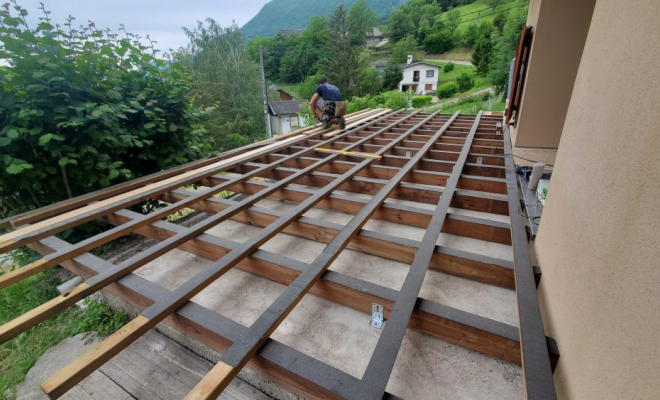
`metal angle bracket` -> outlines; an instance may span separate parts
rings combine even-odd
[[[379,329],[381,328],[384,320],[384,306],[380,304],[374,303],[372,303],[372,316],[370,324],[372,326]]]

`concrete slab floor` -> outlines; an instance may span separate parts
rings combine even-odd
[[[523,398],[521,368],[420,332],[408,330],[387,389],[400,397],[417,399],[456,398]],[[273,334],[275,339],[356,377],[361,378],[382,331],[369,326],[369,315],[312,295],[307,295]],[[237,269],[232,269],[192,299],[196,302],[245,326],[250,326],[284,289],[282,285]],[[517,326],[517,309],[514,291],[476,282],[435,271],[428,271],[420,296],[453,307]],[[345,249],[329,269],[398,290],[401,286],[409,269],[409,265]],[[179,250],[174,250],[139,269],[136,273],[170,290],[176,288],[213,261]],[[311,262],[324,248],[324,244],[279,233],[261,248],[304,262]],[[472,239],[442,234],[438,244],[505,259],[511,259],[511,247]],[[232,221],[225,221],[208,232],[240,243],[258,233],[260,228]],[[370,221],[367,227],[386,233],[418,240],[424,235],[423,229],[380,221]],[[342,224],[348,222],[352,215],[314,208],[306,216]],[[257,205],[285,211],[296,204],[277,200],[263,200]]]

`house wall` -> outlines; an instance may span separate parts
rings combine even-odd
[[[533,39],[517,126],[514,130],[513,145],[517,148],[532,148],[555,149],[559,146],[560,138],[574,83],[588,31],[594,5],[596,0],[532,0],[529,9],[527,24],[533,27]]]
[[[415,94],[424,94],[426,90],[425,89],[426,84],[432,84],[432,91],[437,90],[437,85],[439,72],[439,68],[437,66],[425,65],[415,65],[417,66],[407,67],[403,69],[403,78],[399,85],[399,90],[402,90],[403,85],[407,85],[418,84],[418,88]],[[413,82],[414,71],[419,71],[420,75],[419,82]],[[426,77],[426,70],[435,70],[434,75],[431,79]]]
[[[282,131],[282,127],[281,122],[279,117],[277,116],[270,115],[269,118],[270,118],[271,128],[271,132],[273,136],[278,135],[283,133]]]
[[[555,167],[535,246],[542,274],[539,292],[546,331],[557,340],[561,356],[554,375],[559,399],[660,399],[660,241],[658,231],[660,223],[660,92],[657,87],[660,80],[660,9],[656,0],[639,0],[623,3],[616,0],[597,0],[563,130]]]

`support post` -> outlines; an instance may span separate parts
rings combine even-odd
[[[261,80],[262,87],[263,99],[264,111],[264,115],[267,135],[269,139],[272,137],[272,134],[270,122],[268,110],[268,95],[266,83],[264,63],[263,54],[263,46],[259,46],[260,58]]]

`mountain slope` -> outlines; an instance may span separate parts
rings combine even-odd
[[[304,29],[307,25],[312,16],[319,15],[329,16],[337,5],[343,3],[345,7],[349,7],[357,0],[319,0],[315,1],[303,0],[273,0],[263,6],[260,12],[242,27],[241,31],[246,39],[251,39],[258,36],[271,36],[275,34],[281,29]],[[367,2],[379,19],[383,19],[388,16],[393,9],[406,2],[406,0],[367,0]]]

